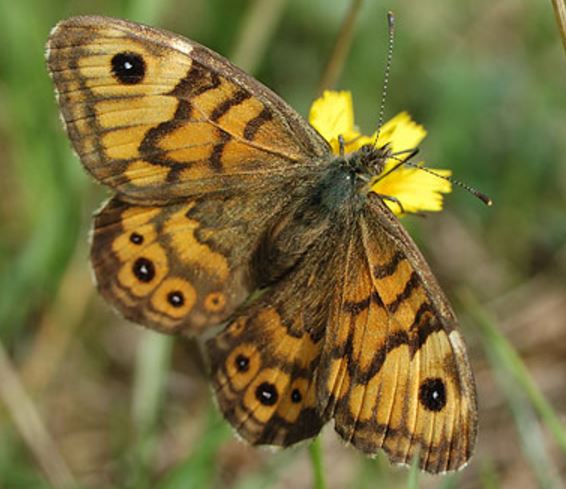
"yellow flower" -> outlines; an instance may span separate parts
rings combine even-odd
[[[438,211],[442,209],[443,198],[442,194],[451,192],[451,182],[412,167],[403,165],[381,179],[377,176],[371,190],[378,194],[389,196],[399,201],[405,212],[412,213],[423,211]],[[313,102],[308,120],[330,144],[334,153],[339,154],[338,136],[344,137],[346,153],[354,152],[365,144],[373,144],[375,133],[371,136],[363,136],[355,125],[351,92],[325,91],[322,96]],[[388,142],[393,152],[416,149],[426,135],[425,128],[414,122],[406,112],[401,112],[382,126],[377,143],[379,148]],[[397,202],[385,200],[386,205],[397,215],[401,214],[401,210]],[[384,174],[399,162],[390,158],[384,166]],[[437,174],[447,176],[451,174],[450,170],[431,169]]]

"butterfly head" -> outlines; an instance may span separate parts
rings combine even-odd
[[[348,168],[352,175],[358,182],[360,186],[360,190],[367,185],[384,171],[386,161],[391,157],[392,151],[389,145],[378,147],[371,144],[365,144],[358,150],[344,157],[344,165]]]

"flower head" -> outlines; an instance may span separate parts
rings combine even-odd
[[[443,194],[451,192],[451,183],[448,181],[416,168],[403,165],[382,178],[378,174],[370,190],[378,194],[390,197],[394,200],[385,200],[386,205],[396,214],[401,214],[402,210],[412,213],[423,211],[438,211],[442,210]],[[323,95],[313,102],[308,120],[330,144],[334,153],[338,155],[340,150],[339,135],[344,139],[344,151],[348,153],[356,151],[366,144],[373,144],[377,134],[370,136],[362,135],[354,123],[353,103],[351,93],[346,91],[325,91]],[[416,148],[426,135],[425,128],[414,122],[406,112],[401,112],[382,126],[377,141],[377,148],[388,143],[393,153]],[[395,159],[390,159],[386,161],[382,176],[400,162]],[[450,176],[450,170],[433,169],[434,173],[444,176]],[[401,203],[402,208],[396,203],[395,199]]]

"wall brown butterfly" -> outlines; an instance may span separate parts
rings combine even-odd
[[[91,258],[100,294],[127,318],[166,333],[197,334],[226,321],[224,329],[206,342],[212,379],[220,410],[240,435],[250,443],[286,446],[317,435],[324,424],[334,419],[335,429],[346,442],[371,455],[383,448],[393,463],[409,463],[416,456],[422,469],[434,473],[458,469],[470,459],[476,437],[477,415],[473,377],[454,314],[417,247],[384,202],[367,184],[380,173],[392,150],[367,144],[352,154],[334,155],[328,143],[277,95],[209,49],[174,34],[122,20],[92,16],[64,20],[53,29],[47,45],[47,59],[67,133],[86,170],[116,193],[95,217]]]

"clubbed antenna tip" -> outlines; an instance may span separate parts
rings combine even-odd
[[[488,206],[492,206],[493,204],[493,200],[486,195],[476,190],[476,193],[473,195],[476,195],[482,202]]]
[[[442,179],[446,180],[459,187],[462,188],[472,194],[486,205],[490,206],[494,205],[492,199],[485,194],[479,191],[473,187],[463,182],[452,177],[439,174],[432,170],[428,168],[421,165],[416,164],[406,160],[402,160],[402,164],[418,169]]]

